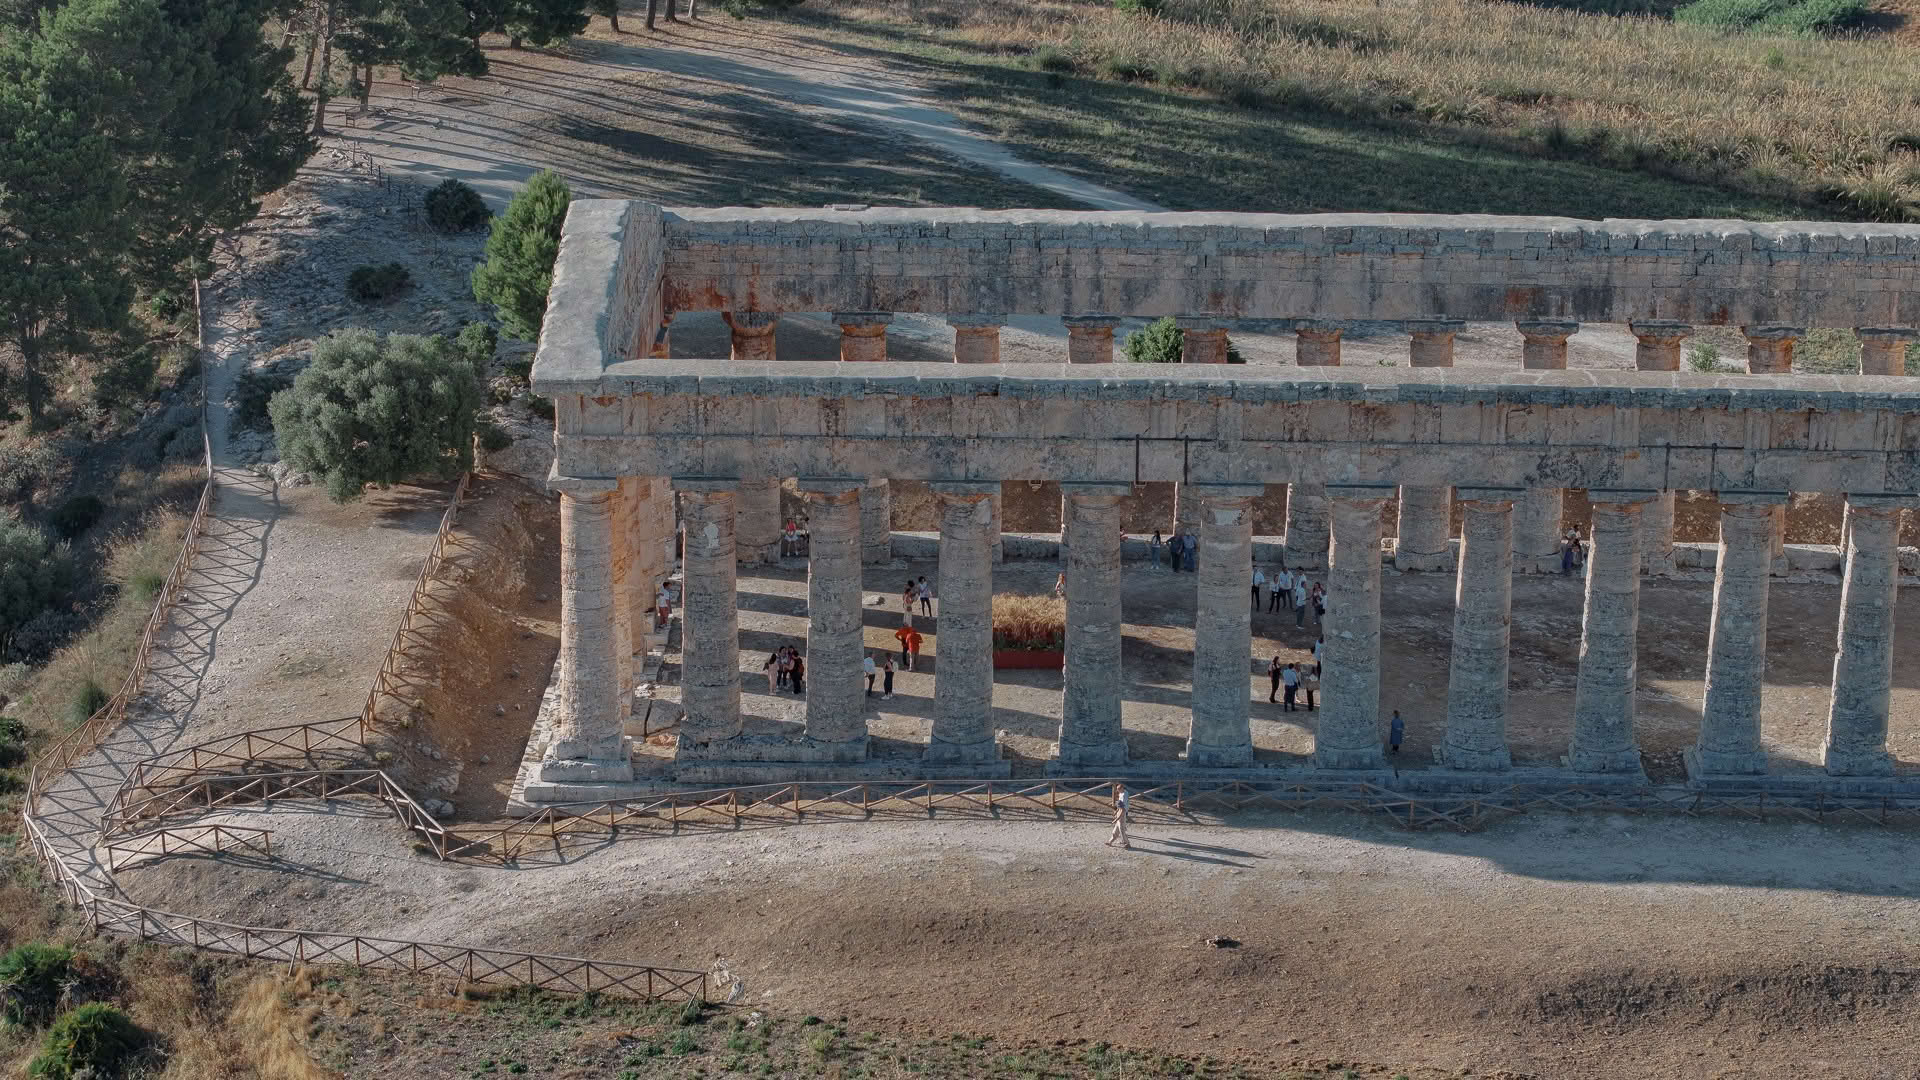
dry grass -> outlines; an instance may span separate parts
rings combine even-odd
[[[907,29],[906,43],[948,47],[961,57],[1044,69],[1064,84],[1086,77],[1197,90],[1272,114],[1328,116],[1448,140],[1465,140],[1780,199],[1850,217],[1900,219],[1920,208],[1920,93],[1913,78],[1914,53],[1889,39],[1765,36],[1677,24],[1648,16],[1599,16],[1561,9],[1469,0],[1167,0],[1158,16],[1075,2],[828,0],[831,12],[872,28]]]
[[[1064,635],[1066,623],[1066,604],[1062,597],[999,594],[992,597],[991,624],[994,647],[1006,649],[1058,650],[1064,648]]]

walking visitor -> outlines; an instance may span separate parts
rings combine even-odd
[[[890,700],[893,695],[894,676],[896,669],[890,656],[884,659],[883,674],[883,687],[882,700]]]
[[[1307,671],[1300,676],[1300,688],[1305,699],[1306,710],[1313,711],[1316,707],[1315,695],[1320,685],[1320,677],[1317,671]]]
[[[1197,571],[1197,549],[1198,545],[1196,535],[1189,533],[1184,537],[1185,555],[1184,562],[1186,571],[1192,573]]]
[[[1269,698],[1269,703],[1274,703],[1279,692],[1282,680],[1284,667],[1279,656],[1275,655],[1270,663],[1268,672],[1271,683]]]
[[[1122,848],[1130,848],[1127,832],[1129,809],[1129,798],[1124,786],[1115,784],[1113,827],[1106,845],[1113,846],[1117,842]]]
[[[922,575],[918,582],[918,595],[923,614],[929,617],[933,616],[933,590],[926,577]]]
[[[1389,743],[1388,750],[1389,754],[1398,755],[1404,734],[1404,722],[1398,710],[1394,710],[1391,715],[1389,729]]]
[[[1322,673],[1322,658],[1324,643],[1324,636],[1317,636],[1312,651],[1313,660],[1312,667],[1313,674],[1317,676]]]
[[[1326,594],[1322,585],[1316,582],[1312,587],[1311,598],[1316,629],[1322,624],[1326,610]]]
[[[866,682],[866,696],[871,697],[874,693],[874,686],[879,670],[873,656],[869,654],[863,658],[862,667]]]
[[[1184,546],[1184,539],[1182,534],[1177,530],[1172,533],[1167,544],[1167,556],[1170,569],[1174,572],[1179,572]]]
[[[656,596],[656,629],[665,629],[669,620],[672,602],[672,596],[669,585],[663,581],[658,590]]]
[[[1150,557],[1150,563],[1157,565],[1161,560],[1163,552],[1163,540],[1160,532],[1157,528],[1153,533],[1149,543]]]
[[[790,518],[785,521],[782,537],[782,547],[781,552],[782,556],[794,556],[798,555],[797,534],[797,523]]]
[[[797,695],[804,695],[804,660],[796,649],[791,656],[791,681],[793,692]]]
[[[1297,629],[1304,627],[1308,600],[1308,589],[1304,574],[1295,577],[1292,598]]]
[[[1293,585],[1293,575],[1283,566],[1273,580],[1267,610],[1269,614],[1280,610],[1282,604],[1290,602]]]
[[[1260,612],[1261,602],[1261,590],[1266,584],[1266,579],[1264,574],[1256,565],[1253,570],[1252,585],[1252,610],[1256,613]]]
[[[1282,674],[1284,700],[1283,711],[1291,712],[1296,710],[1296,697],[1300,683],[1300,678],[1297,664],[1288,664]]]

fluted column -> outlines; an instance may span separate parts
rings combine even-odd
[[[1395,568],[1402,571],[1444,571],[1452,568],[1453,558],[1450,544],[1453,491],[1449,486],[1402,485],[1399,492]],[[1438,317],[1406,320],[1402,324],[1410,335],[1409,362],[1413,368],[1453,367],[1455,336],[1465,321]]]
[[[1321,628],[1324,641],[1322,691],[1314,751],[1315,765],[1328,769],[1384,768],[1380,724],[1380,648],[1381,514],[1391,495],[1392,488],[1329,487],[1328,492],[1332,530],[1327,589],[1330,602]]]
[[[654,497],[654,477],[622,477],[619,482],[619,501],[624,511],[623,546],[629,561],[626,590],[621,599],[626,606],[632,652],[639,656],[647,651],[646,636],[652,629],[650,610],[654,605],[656,591],[662,578],[662,549],[655,531],[657,516],[652,501]]]
[[[1914,497],[1848,494],[1846,507],[1847,551],[1833,678],[1829,730],[1823,759],[1830,775],[1864,776],[1889,775],[1894,769],[1886,747],[1891,692],[1897,574],[1897,536],[1901,508],[1916,504]]]
[[[1327,565],[1329,539],[1328,508],[1325,484],[1317,482],[1292,482],[1287,489],[1285,556],[1287,565],[1296,568],[1318,568]],[[1301,366],[1340,366],[1341,324],[1307,319],[1295,323],[1297,364]]]
[[[954,358],[956,363],[971,364],[996,364],[1001,362],[1000,337],[1007,318],[1004,314],[980,314],[949,315],[948,320],[955,333]],[[991,557],[994,564],[1003,562],[1003,522],[1002,497],[997,490],[990,498],[992,549]]]
[[[610,602],[614,612],[615,630],[616,681],[619,695],[619,713],[623,726],[631,718],[635,672],[634,655],[635,625],[632,621],[630,598],[633,570],[633,557],[630,534],[632,508],[630,504],[631,486],[623,477],[609,496],[610,569],[611,585]]]
[[[1516,503],[1514,518],[1515,566],[1524,571],[1546,573],[1559,571],[1563,492],[1559,487],[1530,488]],[[1579,323],[1566,320],[1521,320],[1515,324],[1523,339],[1523,368],[1543,370],[1564,370],[1567,366],[1567,341],[1579,328]]]
[[[1000,364],[1000,336],[1007,317],[1002,314],[960,314],[948,316],[948,321],[955,334],[954,359],[957,364]]]
[[[1777,325],[1753,325],[1740,327],[1748,342],[1747,369],[1750,374],[1791,374],[1795,342],[1805,334],[1805,329],[1797,326]]]
[[[1906,357],[1908,348],[1920,334],[1914,327],[1862,327],[1855,330],[1862,349],[1862,373],[1867,375],[1900,376],[1906,374]]]
[[[1098,363],[1112,363],[1114,355],[1114,329],[1120,319],[1116,316],[1091,314],[1062,317],[1062,321],[1068,332],[1068,362],[1075,364]]]
[[[864,650],[860,538],[860,484],[858,480],[802,478],[796,484],[806,500],[809,525],[807,675],[805,686],[807,737],[829,743],[863,743],[867,736],[864,680],[859,677]]]
[[[1615,491],[1594,489],[1590,493],[1593,526],[1586,578],[1585,603],[1575,702],[1574,730],[1569,755],[1574,771],[1600,773],[1637,772],[1642,766],[1633,729],[1637,683],[1637,639],[1638,597],[1641,574],[1639,528],[1641,509],[1656,493],[1648,491]]]
[[[1225,364],[1228,360],[1228,342],[1226,326],[1219,318],[1209,315],[1176,316],[1176,323],[1182,334],[1181,363],[1186,364]]]
[[[1296,362],[1298,366],[1339,366],[1341,362],[1340,350],[1343,325],[1337,322],[1318,320],[1301,320],[1295,323],[1296,343]]]
[[[682,748],[733,738],[742,732],[737,613],[737,574],[734,536],[736,495],[732,481],[675,479],[675,486],[681,495],[685,526],[683,561],[682,703],[684,712],[680,736]]]
[[[614,506],[616,479],[571,478],[549,475],[548,487],[561,493],[561,590],[560,699],[539,779],[550,782],[590,782],[631,781],[632,771],[620,707],[618,616],[619,603],[613,573],[615,559]]]
[[[1708,650],[1703,716],[1696,744],[1687,757],[1690,774],[1759,774],[1767,771],[1767,758],[1761,744],[1761,714],[1766,657],[1769,581],[1772,559],[1772,506],[1784,503],[1785,494],[1721,493],[1720,538]]]
[[[1192,485],[1202,501],[1197,569],[1192,724],[1186,759],[1190,766],[1249,766],[1253,760],[1250,726],[1251,623],[1248,596],[1251,578],[1251,501],[1265,490],[1261,486]]]
[[[1670,372],[1680,370],[1684,343],[1693,330],[1691,324],[1670,320],[1638,320],[1629,323],[1629,328],[1636,338],[1636,370]],[[1673,531],[1676,493],[1664,489],[1643,511],[1642,518],[1643,571],[1648,574],[1660,575],[1670,573],[1674,568]]]
[[[991,557],[992,523],[990,497],[998,488],[998,483],[935,483],[930,485],[941,507],[938,573],[939,607],[936,648],[935,716],[925,759],[929,764],[977,764],[999,760],[993,724],[992,572]]]
[[[1463,512],[1461,549],[1457,580],[1447,704],[1447,725],[1441,760],[1452,768],[1479,771],[1504,771],[1512,767],[1507,738],[1507,719],[1511,626],[1513,499],[1516,491],[1462,488],[1459,494]]]
[[[1120,552],[1122,533],[1122,498],[1131,492],[1131,484],[1063,483],[1067,501],[1066,532],[1068,536],[1065,688],[1058,760],[1064,770],[1094,769],[1127,763],[1127,749],[1122,729],[1122,582]]]

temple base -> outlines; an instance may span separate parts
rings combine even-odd
[[[1829,743],[1824,749],[1823,759],[1825,771],[1831,776],[1857,776],[1880,777],[1893,775],[1894,770],[1893,759],[1889,753],[1883,750],[1851,751],[1837,749]]]
[[[1000,747],[993,739],[967,743],[954,743],[936,739],[929,743],[922,760],[930,765],[975,765],[995,762],[1001,759]]]
[[[1317,749],[1313,756],[1314,765],[1320,770],[1375,770],[1388,768],[1386,756],[1380,748],[1374,748],[1344,750],[1336,749]]]
[[[1468,772],[1493,773],[1503,773],[1512,769],[1511,751],[1504,747],[1493,751],[1477,750],[1443,745],[1433,748],[1433,759],[1436,764],[1449,769]]]
[[[1254,761],[1253,747],[1248,744],[1232,746],[1212,746],[1189,743],[1184,760],[1187,766],[1199,768],[1244,768],[1252,765]]]
[[[1768,770],[1768,757],[1764,752],[1736,753],[1708,751],[1693,746],[1684,751],[1683,758],[1689,777],[1753,776],[1765,774]]]
[[[1622,750],[1602,751],[1586,750],[1576,747],[1571,750],[1564,760],[1569,768],[1580,773],[1617,774],[1644,774],[1641,753],[1636,746]]]
[[[1128,762],[1128,749],[1123,739],[1090,744],[1061,741],[1055,758],[1049,762],[1047,768],[1049,775],[1065,776],[1086,775],[1087,771],[1126,766]]]

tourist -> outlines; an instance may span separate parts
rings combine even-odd
[[[1561,572],[1563,576],[1571,576],[1572,568],[1577,541],[1570,534],[1563,538],[1560,545],[1560,560]]]
[[[1261,590],[1266,584],[1265,574],[1256,565],[1253,569],[1252,584],[1252,609],[1254,613],[1259,613],[1261,606]]]
[[[782,556],[794,556],[798,555],[797,538],[797,523],[789,517],[785,522],[782,537]]]
[[[791,683],[793,692],[797,695],[804,695],[804,660],[797,650],[793,650],[791,664]]]
[[[1107,845],[1113,847],[1117,840],[1120,847],[1131,849],[1127,833],[1129,809],[1129,797],[1123,785],[1115,784],[1113,825]]]
[[[908,638],[915,633],[909,623],[897,629],[894,635],[899,643],[900,651],[900,663],[903,668],[907,666],[909,653]]]
[[[863,657],[862,668],[866,682],[866,696],[871,697],[874,693],[874,685],[879,672],[879,668],[872,654]]]
[[[1290,603],[1293,584],[1293,575],[1285,568],[1283,564],[1277,576],[1272,580],[1268,608],[1268,613],[1279,611],[1283,603]]]
[[[1274,704],[1281,685],[1284,667],[1279,656],[1275,655],[1270,663],[1268,672],[1271,682],[1269,702]]]
[[[1316,628],[1321,627],[1326,611],[1326,594],[1322,585],[1316,582],[1312,587],[1311,598]]]
[[[1305,708],[1310,711],[1316,709],[1315,694],[1320,684],[1320,677],[1317,671],[1310,671],[1300,675],[1300,689],[1305,699]]]
[[[1167,546],[1167,553],[1168,565],[1173,572],[1178,572],[1184,548],[1183,535],[1176,529],[1170,536]]]
[[[918,594],[918,585],[913,579],[909,578],[903,590],[902,596],[903,610],[906,614],[906,625],[910,626]]]
[[[1300,678],[1297,664],[1288,664],[1281,674],[1284,698],[1283,705],[1283,711],[1296,711],[1296,697],[1300,683]]]
[[[1185,557],[1184,561],[1186,571],[1192,573],[1197,571],[1197,552],[1198,546],[1197,537],[1189,532],[1185,537]]]
[[[1392,755],[1398,755],[1404,734],[1404,722],[1397,709],[1392,712],[1389,728],[1389,741],[1388,752]]]
[[[922,575],[918,582],[918,595],[923,615],[930,617],[933,615],[933,590],[926,576]]]
[[[907,666],[908,671],[915,670],[923,641],[922,635],[916,630],[910,632],[908,639],[909,654]]]
[[[1296,629],[1304,626],[1309,594],[1306,576],[1302,573],[1295,576],[1292,599],[1296,621]]]
[[[882,700],[890,700],[893,695],[893,688],[895,669],[892,659],[889,655],[884,661],[883,674],[884,678]]]
[[[672,596],[669,584],[663,580],[656,594],[656,630],[665,628],[669,620],[672,602]]]
[[[1322,672],[1324,636],[1317,636],[1312,650],[1313,660],[1312,669],[1314,675],[1319,676]]]
[[[1160,562],[1163,552],[1163,542],[1161,532],[1157,529],[1153,532],[1150,542],[1150,563],[1156,565]]]
[[[1576,537],[1572,542],[1571,549],[1573,573],[1583,575],[1587,554],[1583,542]]]
[[[1057,575],[1054,591],[1056,597],[1065,597],[1065,580],[1064,571]]]
[[[776,692],[780,663],[779,651],[770,652],[763,666],[763,672],[767,678],[768,691],[770,695]]]

